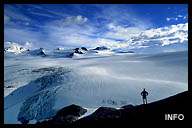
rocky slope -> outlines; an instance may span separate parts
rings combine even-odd
[[[90,115],[85,117],[78,120],[78,118],[82,115],[87,112],[87,110],[79,106],[75,105],[71,105],[60,110],[52,119],[48,121],[44,121],[40,123],[39,122],[34,125],[36,126],[48,126],[55,125],[65,127],[71,127],[69,128],[76,127],[81,128],[93,126],[101,127],[108,126],[127,126],[135,121],[142,121],[142,120],[147,122],[152,121],[161,121],[165,120],[165,114],[181,114],[185,115],[184,120],[189,120],[189,114],[188,114],[190,106],[189,101],[191,94],[189,91],[186,91],[159,101],[154,102],[144,105],[136,105],[138,106],[128,105],[123,106],[119,109],[117,109],[110,107],[102,107],[98,108],[95,112]]]
[[[165,119],[165,114],[183,114],[185,120],[189,120],[189,111],[191,107],[189,100],[192,95],[189,91],[186,91],[181,93],[167,98],[162,100],[150,103],[146,105],[130,106],[132,105],[125,106],[120,109],[109,108],[101,107],[92,114],[89,116],[83,118],[73,123],[71,126],[74,127],[78,126],[79,127],[88,127],[88,124],[96,125],[100,126],[109,125],[114,125],[112,126],[119,125],[126,126],[133,121],[144,121],[148,122],[155,121],[164,121]]]

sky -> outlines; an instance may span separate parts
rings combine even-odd
[[[124,50],[147,51],[153,52],[154,51],[167,51],[184,50],[188,49],[188,4],[4,4],[4,42],[15,42],[23,45],[27,42],[31,44],[34,47],[43,47],[50,48],[58,46],[63,47],[87,47],[106,46],[115,50]]]

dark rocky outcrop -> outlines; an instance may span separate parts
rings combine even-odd
[[[19,49],[21,50],[25,48],[21,47]]]
[[[9,85],[7,86],[3,86],[6,88],[14,88],[14,86]]]
[[[24,123],[24,125],[29,123],[29,120],[27,120],[24,118],[19,118],[18,121],[20,121],[23,125]]]
[[[160,121],[165,120],[165,114],[169,114],[170,113],[174,114],[175,113],[179,114],[180,113],[185,115],[185,120],[189,120],[189,111],[191,108],[190,102],[191,94],[188,90],[179,94],[169,97],[165,99],[147,104],[145,104],[134,106],[130,104],[128,105],[123,106],[119,109],[112,108],[110,107],[102,107],[98,108],[95,112],[90,115],[85,117],[78,120],[78,117],[85,113],[87,111],[86,110],[79,106],[75,105],[71,105],[60,110],[52,120],[48,121],[44,121],[40,123],[37,123],[37,125],[43,124],[43,126],[53,125],[60,124],[66,128],[67,127],[71,128],[100,127],[128,127],[132,122],[135,125],[139,124],[140,121],[150,122],[155,121]]]
[[[56,117],[63,116],[71,115],[79,117],[85,113],[87,112],[87,110],[77,105],[73,104],[72,105],[65,107],[59,111],[57,112]]]
[[[73,49],[76,51],[77,51],[80,49],[78,48]]]
[[[75,49],[74,53],[83,54],[84,54],[85,51],[89,51],[84,47],[80,47],[82,48],[75,48],[74,51]]]
[[[39,48],[41,49],[31,50],[26,50],[29,52],[27,53],[34,56],[38,55],[39,56],[45,57],[46,56],[45,52],[43,48]]]
[[[82,50],[87,51],[88,51],[87,48],[83,47],[81,47]]]
[[[130,51],[126,52],[129,53],[134,53],[136,52]]]
[[[21,123],[24,124],[28,124],[29,122],[29,120],[25,120]]]
[[[68,115],[64,116],[57,116],[52,119],[53,120],[47,121],[49,124],[56,125],[66,125],[71,123],[79,119],[77,118],[79,117],[72,115]]]
[[[72,58],[74,56],[74,52],[73,52],[68,55],[66,56]]]
[[[121,109],[128,109],[134,107],[134,106],[130,104],[128,105],[122,106]]]
[[[61,50],[64,50],[64,48],[60,47],[62,48],[59,47],[55,49],[59,51]]]
[[[74,53],[82,54],[84,53],[78,50],[74,50],[76,51]]]
[[[82,47],[80,48],[75,48],[74,50],[76,51],[81,50],[88,51],[86,47]]]
[[[43,48],[40,48],[38,52],[37,51],[37,55],[46,56],[46,55]]]
[[[92,114],[91,115],[84,118],[81,120],[88,120],[86,121],[93,120],[104,120],[102,121],[107,120],[109,120],[118,119],[121,115],[120,111],[114,108],[108,107],[101,107],[99,108]]]
[[[100,46],[102,47],[97,47],[94,49],[92,50],[105,50],[109,49],[105,46]]]
[[[66,57],[68,57],[72,58],[74,55],[74,53],[79,54],[83,54],[87,51],[89,51],[84,47],[80,47],[82,48],[78,48],[72,49],[75,51],[71,53]]]
[[[41,126],[59,125],[63,125],[65,126],[77,120],[78,120],[79,117],[87,112],[87,110],[77,105],[71,104],[73,105],[68,106],[63,108],[59,111],[57,113],[52,119],[47,121],[37,122],[36,125]]]
[[[117,53],[136,53],[133,51],[120,51],[112,50],[115,51]]]
[[[182,93],[172,96],[162,100],[154,102],[148,104],[135,106],[131,105],[122,106],[121,109],[115,109],[111,108],[101,107],[92,114],[79,120],[78,120],[70,125],[70,127],[74,127],[83,128],[91,126],[102,127],[125,127],[130,126],[130,123],[133,123],[143,121],[149,122],[156,121],[164,121],[165,119],[165,114],[170,114],[170,113],[174,114],[174,113],[178,114],[180,113],[185,115],[185,120],[189,120],[189,115],[188,113],[191,107],[192,107],[189,102],[190,101],[191,93],[187,91]]]

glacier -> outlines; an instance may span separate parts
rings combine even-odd
[[[126,53],[119,53],[108,49],[95,52],[92,52],[95,50],[89,50],[84,54],[74,54],[73,58],[66,57],[66,53],[68,54],[71,50],[62,49],[59,51],[46,51],[47,57],[30,55],[25,52],[21,52],[16,49],[17,54],[12,54],[13,50],[9,53],[4,53],[4,124],[20,124],[20,119],[24,118],[33,122],[33,120],[39,121],[49,119],[55,115],[57,111],[66,106],[73,104],[77,104],[88,109],[89,114],[101,106],[110,106],[118,108],[123,105],[130,104],[137,105],[142,103],[140,93],[144,87],[149,93],[148,102],[153,102],[184,91],[188,90],[188,51],[168,52],[164,53],[148,54]]]

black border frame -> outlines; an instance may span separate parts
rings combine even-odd
[[[59,0],[20,0],[1,0],[0,4],[1,14],[4,15],[4,4],[113,4],[111,3],[116,4],[152,4],[188,4],[188,21],[192,21],[191,15],[192,11],[192,1],[190,0],[175,1],[171,0],[167,0],[151,1],[143,1],[137,2],[139,1],[118,0],[96,0],[92,1],[80,0],[77,1],[73,0],[69,1]],[[191,45],[192,44],[188,43],[188,91],[191,91],[191,85],[192,83],[190,79],[192,67],[190,65],[190,59],[192,59],[191,50],[190,50]],[[17,127],[21,128],[26,126],[19,124],[4,124],[4,115],[5,114],[1,113],[1,117],[0,122],[3,126],[4,127]],[[168,121],[164,122],[169,124],[166,126],[172,126],[174,122],[174,125],[184,125],[182,121],[180,122],[173,121],[167,122]],[[189,43],[192,39],[191,34],[192,27],[190,24],[188,27],[188,41]],[[2,81],[0,82],[4,83],[4,61],[1,61],[2,65],[0,70],[2,70],[3,76],[2,74],[0,75],[2,79],[1,79]],[[4,55],[3,51],[4,47],[2,47],[0,51],[1,53],[0,54],[3,59],[4,59]],[[4,91],[2,88],[2,92],[1,91],[0,95],[2,94],[2,100],[0,101],[4,101]],[[4,42],[4,34],[1,34],[1,38]],[[2,112],[3,110],[4,102],[2,102],[1,107]],[[1,28],[5,28],[4,27],[4,24],[1,24]],[[28,125],[27,127],[33,127],[33,125]],[[4,30],[2,29],[2,33],[4,33]],[[136,125],[143,125],[138,123]],[[157,124],[160,126],[163,124]],[[189,110],[185,110],[183,111],[187,111]],[[185,120],[184,123],[186,123]],[[5,18],[0,18],[3,19]],[[189,119],[189,114],[188,117]],[[2,87],[3,89],[3,86]],[[131,128],[131,125],[130,126]]]

